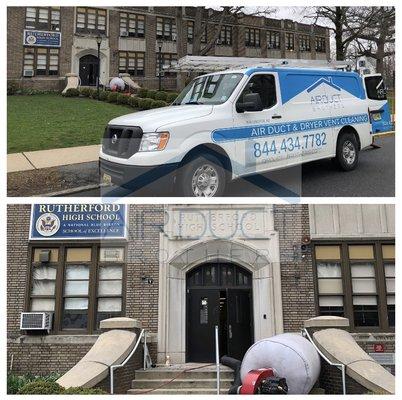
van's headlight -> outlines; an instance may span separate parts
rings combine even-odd
[[[169,140],[170,135],[169,132],[155,132],[153,133],[144,133],[141,140],[139,151],[145,152],[148,151],[159,151],[164,150]]]

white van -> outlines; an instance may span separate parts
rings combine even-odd
[[[381,76],[377,74],[362,76],[354,72],[325,69],[279,67],[254,67],[237,70],[229,70],[199,76],[190,83],[170,106],[153,110],[133,113],[113,119],[106,128],[100,158],[100,173],[104,180],[134,190],[152,183],[172,189],[184,196],[218,196],[223,194],[227,181],[252,174],[261,173],[325,158],[335,158],[341,169],[348,171],[357,167],[359,151],[372,143],[372,134],[392,129],[384,82]]]

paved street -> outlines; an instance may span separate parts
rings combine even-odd
[[[256,197],[269,196],[288,197],[292,195],[310,197],[393,197],[395,193],[395,137],[387,137],[376,141],[382,146],[379,150],[370,148],[361,152],[358,168],[350,172],[345,172],[338,170],[331,160],[326,160],[308,163],[302,166],[291,168],[269,173],[259,176],[252,176],[245,179],[240,179],[230,183],[227,189],[226,196],[235,196]],[[108,196],[111,192],[112,188],[103,188],[100,193],[99,189],[85,191],[72,196]],[[153,196],[152,192],[145,192],[140,196]],[[122,196],[133,195],[126,192],[121,192]]]

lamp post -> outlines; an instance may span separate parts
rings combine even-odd
[[[158,68],[159,90],[160,92],[162,89],[162,49],[163,43],[162,39],[160,39],[157,41],[158,49],[159,49],[158,56],[158,60],[159,68]]]
[[[102,41],[102,35],[101,37],[100,35],[96,37],[97,49],[97,59],[98,57],[97,64],[97,79],[96,83],[97,87],[97,98],[99,101],[99,95],[100,71],[100,48]]]

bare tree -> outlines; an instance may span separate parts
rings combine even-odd
[[[376,66],[377,72],[382,74],[384,71],[384,65],[387,59],[387,58],[395,56],[395,7],[371,7],[367,10],[360,10],[360,14],[359,17],[362,22],[368,19],[371,22],[357,35],[356,42],[357,50],[359,55],[370,57],[376,60]]]
[[[371,7],[345,7],[337,6],[333,7],[325,6],[313,7],[313,14],[307,17],[313,19],[315,24],[320,20],[324,20],[330,23],[329,29],[334,33],[336,48],[336,60],[345,60],[349,46],[366,28],[371,22],[372,15],[370,13],[366,13],[367,19],[361,19],[361,13],[360,9],[371,9]]]

